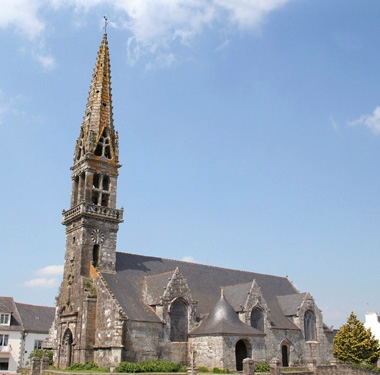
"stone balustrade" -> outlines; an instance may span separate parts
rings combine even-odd
[[[99,217],[105,220],[109,220],[119,222],[119,223],[123,222],[123,212],[124,212],[123,208],[119,209],[113,209],[93,204],[84,203],[80,203],[80,204],[73,208],[69,210],[63,210],[62,214],[63,216],[62,223],[66,224],[74,220],[79,216],[87,215]]]

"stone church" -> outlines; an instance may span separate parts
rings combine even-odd
[[[66,240],[64,274],[58,298],[55,319],[44,347],[54,350],[54,365],[62,369],[73,363],[94,361],[103,367],[115,367],[122,361],[139,362],[150,359],[158,359],[187,364],[194,359],[196,366],[216,367],[241,371],[243,359],[248,357],[259,363],[278,358],[284,366],[304,364],[313,359],[320,365],[333,360],[332,330],[323,323],[322,313],[309,293],[300,293],[287,278],[148,256],[116,252],[118,225],[123,222],[123,210],[116,205],[119,162],[118,133],[114,129],[112,109],[110,63],[107,35],[104,34],[97,56],[84,117],[75,146],[70,207],[63,211],[63,224],[66,228]]]

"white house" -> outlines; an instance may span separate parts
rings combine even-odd
[[[367,312],[365,316],[365,321],[364,325],[366,329],[370,328],[372,333],[375,337],[376,339],[380,341],[380,323],[378,315],[376,312]]]
[[[18,372],[26,363],[30,354],[35,348],[41,349],[44,341],[48,334],[48,332],[54,318],[55,308],[42,306],[31,305],[14,302],[13,297],[0,297],[0,372]]]

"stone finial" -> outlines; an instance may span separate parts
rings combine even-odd
[[[246,375],[254,375],[255,373],[255,369],[254,360],[250,358],[245,358],[243,361],[243,374]]]
[[[275,358],[273,358],[270,362],[270,374],[273,375],[280,375],[280,363],[279,359]]]
[[[44,350],[44,351],[41,363],[41,373],[49,368],[49,357],[46,350]]]
[[[40,362],[41,362],[39,357],[38,354],[37,350],[34,351],[34,357],[33,355],[31,366],[30,375],[39,375],[40,373]]]

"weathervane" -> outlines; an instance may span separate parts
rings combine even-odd
[[[107,33],[106,29],[108,24],[108,20],[105,14],[104,18],[105,22],[104,26],[104,30],[105,34]]]

